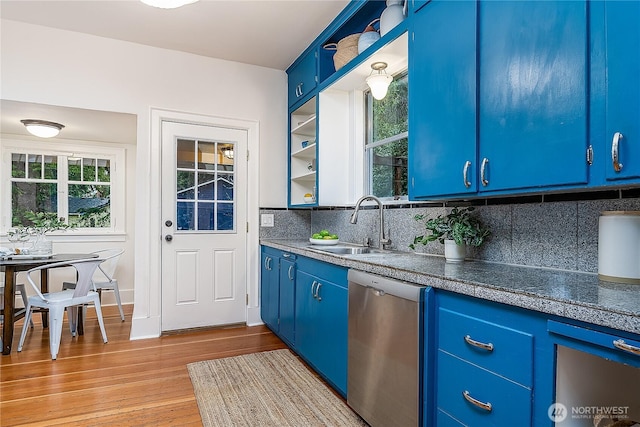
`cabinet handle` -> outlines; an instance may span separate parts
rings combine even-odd
[[[484,343],[474,340],[468,335],[467,334],[464,338],[465,342],[470,345],[490,352],[494,350],[494,345],[491,343]]]
[[[468,188],[471,186],[471,182],[468,179],[468,172],[470,165],[471,167],[471,163],[470,161],[466,161],[464,166],[463,169],[463,182],[465,187]]]
[[[316,297],[317,301],[321,301],[322,299],[322,298],[319,294],[320,288],[322,285],[319,281],[316,288]]]
[[[270,257],[265,257],[264,265],[266,270],[271,271],[270,263],[271,259]]]
[[[312,296],[314,299],[318,297],[317,296],[315,288],[318,283],[318,282],[314,280],[312,284],[311,290]]]
[[[483,158],[481,165],[481,182],[483,186],[488,186],[489,182],[486,178],[486,171],[487,165],[489,162],[488,158]]]
[[[640,347],[635,346],[628,344],[622,339],[618,339],[618,340],[613,341],[613,345],[617,348],[626,352],[636,355],[640,355]]]
[[[611,154],[612,158],[613,168],[615,172],[620,172],[624,166],[619,161],[619,142],[624,136],[619,132],[615,132],[613,137]]]
[[[292,265],[290,265],[288,271],[288,277],[290,281],[293,281],[294,279],[291,274],[294,266]]]
[[[466,400],[470,403],[478,407],[487,411],[487,412],[491,412],[492,410],[492,404],[489,402],[486,403],[478,400],[474,398],[470,395],[468,391],[464,390],[462,394],[465,399]]]

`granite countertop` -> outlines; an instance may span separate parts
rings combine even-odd
[[[336,255],[318,251],[305,240],[288,240],[262,239],[260,244],[338,265],[413,283],[429,286],[528,309],[608,327],[640,335],[640,285],[613,283],[601,281],[596,274],[553,269],[511,265],[479,261],[468,261],[458,264],[446,263],[443,257],[439,256],[390,251],[355,255]]]

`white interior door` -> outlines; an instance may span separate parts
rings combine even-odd
[[[246,155],[238,155],[247,152],[247,131],[243,130],[163,121],[162,126],[162,239],[162,331],[246,322],[246,283],[247,163]]]

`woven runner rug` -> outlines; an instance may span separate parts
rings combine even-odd
[[[193,386],[204,427],[215,426],[227,427],[246,426],[276,426],[280,427],[325,426],[345,427],[367,425],[338,397],[288,350],[284,349],[187,364],[187,367]]]

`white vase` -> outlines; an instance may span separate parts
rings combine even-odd
[[[406,0],[387,0],[386,3],[387,7],[385,9],[382,13],[380,19],[380,36],[383,36],[397,25],[404,20],[406,11],[405,9],[406,5]]]
[[[464,262],[466,255],[466,244],[457,245],[455,241],[451,239],[447,239],[444,243],[445,247],[445,258],[447,262],[457,263]]]

